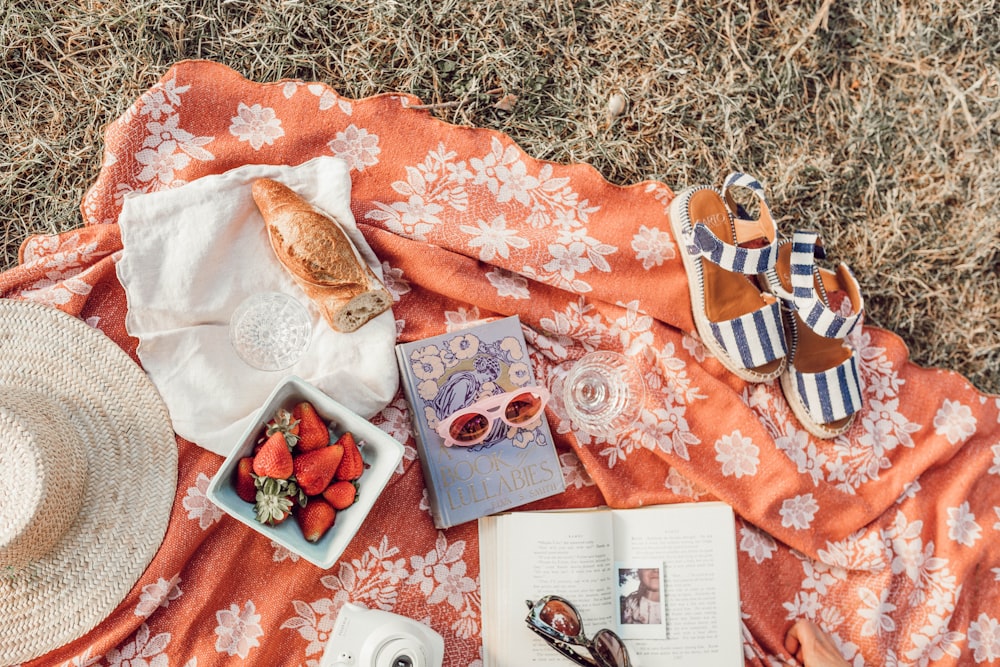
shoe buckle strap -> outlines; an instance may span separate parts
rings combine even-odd
[[[787,291],[781,288],[781,298],[789,298],[801,318],[812,331],[826,338],[845,338],[857,324],[861,316],[861,310],[849,316],[843,316],[830,309],[816,291],[816,285],[820,280],[815,262],[816,256],[823,256],[818,234],[814,232],[794,232],[790,262],[790,280],[793,294],[788,295]]]
[[[732,172],[725,178],[722,190],[722,195],[733,216],[733,223],[736,234],[736,240],[738,244],[759,239],[767,240],[777,238],[776,230],[764,188],[753,176],[738,172]],[[755,219],[750,218],[748,213],[736,200],[729,191],[738,187],[748,189],[757,197],[760,203],[759,217]]]
[[[711,262],[718,265],[727,271],[749,275],[755,275],[766,271],[774,266],[777,257],[775,241],[760,248],[745,248],[728,244],[721,239],[704,224],[698,223],[694,228],[691,241],[691,247]]]
[[[723,195],[732,187],[743,187],[751,190],[766,206],[767,202],[764,189],[757,179],[750,175],[739,172],[732,172],[724,179],[723,188]]]

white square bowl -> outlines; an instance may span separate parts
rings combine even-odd
[[[290,375],[278,385],[258,412],[253,423],[213,477],[207,491],[208,498],[228,514],[317,566],[328,569],[337,561],[355,535],[402,458],[404,446],[383,431],[300,378]],[[337,513],[334,525],[321,539],[313,544],[304,538],[293,516],[274,527],[256,521],[253,504],[244,501],[236,494],[234,482],[236,468],[241,457],[250,456],[263,426],[281,408],[291,411],[294,406],[304,400],[311,402],[320,416],[329,422],[336,437],[347,431],[353,433],[367,467],[360,478],[357,501],[350,507]]]

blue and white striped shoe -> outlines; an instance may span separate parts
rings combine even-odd
[[[863,402],[857,355],[844,340],[863,316],[863,301],[858,283],[847,266],[841,263],[834,272],[816,266],[816,258],[823,258],[824,254],[818,234],[810,232],[795,232],[791,242],[781,242],[775,267],[765,275],[772,291],[782,299],[789,314],[790,343],[789,362],[781,380],[783,391],[795,415],[808,431],[819,438],[832,438],[845,432],[851,425]],[[830,306],[834,294],[842,301],[836,310]]]
[[[697,186],[683,191],[675,197],[670,206],[671,224],[687,274],[694,321],[703,343],[728,370],[750,382],[766,382],[779,376],[785,368],[786,346],[779,300],[760,286],[758,275],[773,269],[777,258],[777,233],[761,185],[752,177],[734,172],[726,178],[721,192],[709,186]],[[759,214],[757,219],[744,219],[742,208],[736,206],[730,190],[737,187],[747,188],[759,198]]]

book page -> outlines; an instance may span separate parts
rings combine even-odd
[[[546,595],[558,595],[570,601],[582,615],[584,633],[591,637],[599,628],[614,627],[613,593],[609,585],[613,568],[613,542],[610,515],[607,511],[568,511],[558,512],[524,512],[480,518],[481,575],[484,592],[483,611],[484,667],[566,666],[571,663],[528,628],[524,620],[529,610],[524,601],[535,601]],[[483,545],[495,548],[496,561],[491,563]]]
[[[722,503],[686,503],[613,512],[616,559],[615,581],[624,583],[648,573],[651,585],[648,589],[658,588],[659,600],[642,608],[632,599],[626,599],[620,586],[616,596],[618,632],[628,646],[634,667],[677,665],[715,667],[743,665],[734,516],[731,508]],[[631,613],[638,613],[640,620],[624,618]],[[657,616],[657,603],[662,604],[662,616]]]

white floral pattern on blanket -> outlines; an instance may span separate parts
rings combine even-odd
[[[672,192],[661,184],[644,184],[628,194],[645,214],[641,220],[618,218],[604,200],[590,200],[592,188],[565,168],[531,159],[508,139],[486,132],[469,137],[446,129],[415,135],[403,149],[395,125],[365,111],[370,103],[413,115],[404,96],[351,102],[319,83],[234,84],[222,110],[198,120],[194,102],[224,94],[192,73],[183,63],[139,99],[114,127],[103,167],[110,178],[89,193],[83,207],[89,224],[111,223],[124,195],[168,188],[210,172],[221,158],[267,159],[307,130],[294,108],[325,131],[315,150],[347,159],[360,191],[368,193],[355,210],[371,229],[468,258],[477,268],[453,279],[469,290],[469,302],[442,298],[443,286],[414,279],[405,249],[383,265],[403,336],[421,328],[453,331],[502,307],[531,310],[536,325],[527,336],[537,371],[597,348],[619,348],[639,360],[652,395],[635,427],[615,440],[576,439],[559,456],[570,493],[616,493],[632,504],[647,497],[627,496],[616,481],[670,502],[719,498],[749,511],[737,523],[746,655],[757,664],[780,664],[779,623],[806,616],[827,630],[852,665],[984,664],[1000,660],[1000,602],[965,586],[973,574],[980,585],[1000,586],[1000,562],[987,553],[1000,532],[1000,504],[993,483],[942,494],[938,470],[962,455],[992,483],[1000,475],[1000,401],[953,381],[946,395],[907,364],[902,344],[878,330],[858,327],[849,339],[859,357],[865,404],[853,429],[831,441],[817,441],[798,425],[777,383],[730,387],[695,334],[659,317],[660,281],[683,274],[665,216]],[[430,532],[426,491],[405,485],[418,473],[405,401],[397,399],[372,421],[408,447],[392,484],[409,509],[407,528],[423,532],[421,546],[403,545],[404,536],[381,530],[326,574],[268,543],[265,566],[295,585],[295,597],[280,608],[252,595],[236,595],[211,609],[214,650],[219,657],[252,664],[278,630],[293,638],[299,663],[316,666],[340,606],[347,601],[392,611],[407,601],[455,647],[449,665],[481,666],[477,553],[472,533]],[[164,664],[184,652],[171,645],[171,617],[203,582],[173,569],[145,582],[133,614],[137,629],[102,657],[84,651],[72,663],[82,665]],[[32,240],[24,261],[46,266],[47,278],[20,291],[22,297],[60,304],[88,295],[95,247],[66,236]],[[175,515],[189,539],[206,540],[236,532],[204,496],[211,466],[203,464],[181,487]],[[621,266],[644,285],[603,302],[593,298]],[[866,520],[836,536],[822,534],[847,507]],[[916,390],[939,397],[922,413],[911,398]],[[114,132],[132,132],[133,153],[126,152]],[[552,431],[569,442],[570,427],[556,417]],[[918,459],[928,447],[947,454],[934,461]],[[742,424],[716,412],[722,395],[725,411],[743,416]],[[543,291],[565,290],[562,299],[544,300]]]

